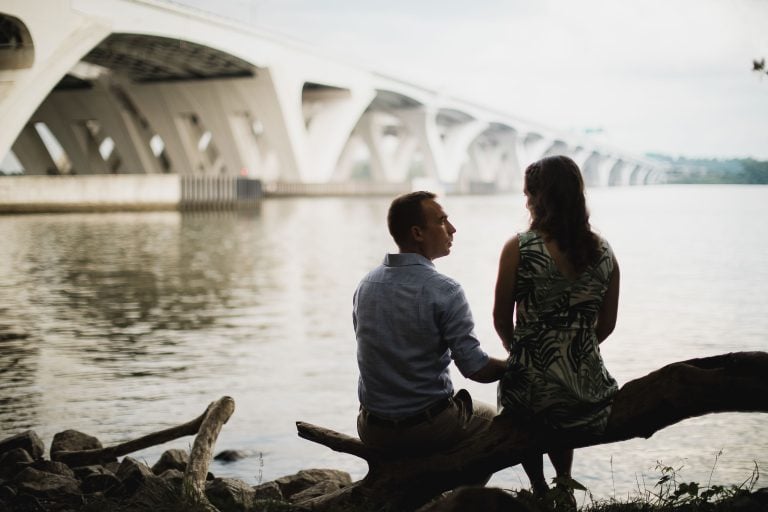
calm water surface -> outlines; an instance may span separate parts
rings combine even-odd
[[[32,428],[49,444],[55,432],[72,427],[99,437],[107,445],[191,420],[210,402],[226,394],[236,399],[236,412],[219,437],[217,448],[245,450],[251,456],[232,464],[213,463],[212,472],[257,483],[310,467],[335,467],[363,477],[365,465],[357,459],[296,438],[294,422],[301,419],[354,435],[357,373],[351,319],[351,295],[359,278],[393,248],[385,227],[386,199],[269,199],[256,211],[233,213],[135,213],[0,216],[0,437]],[[674,361],[734,351],[768,350],[768,187],[700,187],[668,186],[597,189],[588,192],[593,224],[612,243],[622,268],[622,293],[617,330],[602,347],[607,366],[621,384]],[[768,416],[757,414],[718,414],[684,421],[651,437],[577,451],[573,474],[597,497],[620,497],[651,488],[658,478],[657,461],[680,468],[683,481],[738,483],[749,478],[755,465],[768,469]],[[490,319],[498,253],[507,237],[526,226],[523,196],[445,197],[443,203],[457,229],[453,254],[436,262],[439,269],[464,284],[486,350],[497,357],[504,356]],[[514,488],[528,485],[522,470],[514,468],[497,473],[492,484]],[[466,382],[455,372],[456,385],[468,387],[478,399],[495,403],[495,386]],[[151,463],[167,448],[191,446],[190,437],[136,454]]]

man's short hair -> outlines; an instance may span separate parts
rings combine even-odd
[[[417,226],[424,227],[426,221],[421,204],[423,200],[435,199],[437,197],[435,193],[424,191],[416,191],[399,196],[392,201],[388,213],[387,219],[389,232],[398,246],[401,247],[410,241],[410,230],[412,226]]]

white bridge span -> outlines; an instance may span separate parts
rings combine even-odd
[[[171,4],[152,0],[3,0],[0,4],[0,156],[15,162],[27,174],[169,174],[204,176],[244,176],[260,179],[264,184],[358,182],[393,184],[422,179],[441,184],[447,191],[514,190],[521,188],[521,171],[529,163],[548,154],[567,154],[579,164],[589,186],[630,185],[661,181],[663,174],[651,163],[502,113],[388,76],[319,55],[306,45],[284,40],[237,23]]]

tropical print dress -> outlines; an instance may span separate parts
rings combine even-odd
[[[505,374],[499,384],[498,397],[501,413],[514,415],[525,421],[533,421],[555,429],[563,428],[602,432],[606,425],[612,399],[618,389],[617,383],[605,368],[600,352],[595,329],[598,314],[613,271],[613,253],[608,243],[600,239],[601,254],[597,263],[589,267],[574,279],[568,279],[557,268],[540,235],[533,231],[519,234],[520,257],[515,290],[516,322]]]

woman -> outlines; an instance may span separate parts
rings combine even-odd
[[[531,164],[525,171],[525,193],[531,218],[529,230],[515,236],[505,244],[500,259],[493,314],[495,327],[509,355],[506,371],[499,385],[499,406],[502,414],[509,414],[544,428],[602,432],[606,425],[612,399],[618,389],[616,382],[605,369],[598,346],[612,333],[616,321],[619,291],[619,267],[608,243],[591,230],[584,194],[584,186],[579,167],[567,156],[552,156]],[[549,490],[543,473],[542,455],[536,452],[522,461],[535,495],[541,496]],[[570,478],[573,449],[548,453],[558,477]]]

